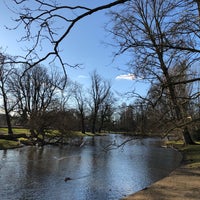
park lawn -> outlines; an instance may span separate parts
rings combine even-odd
[[[21,128],[14,128],[12,129],[14,134],[30,134],[29,129]],[[8,134],[8,128],[2,128],[1,126],[0,130],[0,134],[6,134],[4,135]]]
[[[63,135],[63,136],[70,137],[81,137],[85,134],[83,134],[79,131],[68,131],[64,134]],[[57,130],[49,130],[44,134],[48,137],[54,137],[59,136],[62,134]]]
[[[68,136],[73,137],[79,137],[90,136],[94,136],[94,134],[90,133],[89,132],[84,134],[80,131],[71,131],[68,133],[66,133],[66,137],[68,134]],[[29,129],[21,128],[14,128],[12,129],[14,134],[24,134],[29,135],[30,133]],[[46,133],[46,137],[47,136],[51,137],[58,136],[61,134],[57,131],[59,130],[50,130]],[[1,126],[0,130],[0,134],[5,135],[9,134],[8,133],[8,129],[6,128],[2,128]]]
[[[183,162],[189,166],[187,167],[194,168],[200,167],[200,143],[197,142],[197,145],[189,145],[185,146],[180,149],[180,153],[181,151],[183,155]]]
[[[17,139],[19,140],[17,141],[10,140],[0,139],[0,150],[11,149],[21,147],[21,143],[25,144],[25,143],[29,144],[29,139],[21,137]],[[88,133],[84,134],[80,131],[71,131],[68,136],[71,137],[79,137],[90,136],[94,136],[94,134]],[[28,129],[26,129],[14,128],[13,130],[14,134],[30,134]],[[48,138],[49,137],[54,137],[58,135],[60,135],[57,130],[53,130],[51,131],[50,131],[46,134]],[[0,128],[0,134],[2,134],[7,135],[7,128]]]
[[[85,134],[80,131],[68,131],[70,132],[66,132],[65,136],[68,137],[66,136],[71,137],[79,137],[90,136],[94,136],[94,134],[89,132],[85,133]],[[46,136],[52,137],[59,136],[60,134],[58,130],[49,130],[46,134]]]
[[[187,165],[192,168],[200,167],[200,142],[195,141],[196,145],[184,145],[184,142],[180,140],[181,141],[170,141],[166,143],[168,147],[169,146],[173,146],[173,147],[181,152],[183,156],[183,163]]]
[[[20,147],[20,143],[17,141],[8,140],[0,139],[0,150],[11,149]]]

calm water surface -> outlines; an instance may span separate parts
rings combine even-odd
[[[175,168],[179,165],[181,158],[179,153],[170,149],[159,148],[156,139],[145,139],[141,140],[135,139],[120,148],[104,151],[104,147],[112,143],[121,144],[128,137],[114,135],[91,138],[86,138],[86,145],[79,147],[57,147],[47,146],[43,148],[31,147],[25,147],[20,149],[0,151],[0,199],[3,200],[116,200],[142,189],[154,182],[169,174]],[[65,182],[64,178],[69,176],[72,180]]]

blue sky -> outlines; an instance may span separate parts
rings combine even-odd
[[[147,86],[134,80],[134,77],[127,72],[120,71],[116,68],[122,68],[126,69],[126,65],[125,65],[128,61],[128,57],[124,56],[117,58],[113,63],[113,53],[115,49],[105,44],[107,42],[111,42],[111,38],[107,32],[105,32],[104,27],[105,23],[109,20],[105,15],[105,12],[99,12],[80,21],[72,30],[69,36],[65,40],[62,45],[63,57],[71,64],[81,63],[82,67],[79,69],[67,68],[68,77],[72,80],[83,84],[87,87],[90,83],[90,75],[95,69],[100,75],[106,79],[111,81],[112,86],[113,90],[121,93],[130,91],[134,89],[141,94],[143,94],[146,92]],[[1,9],[0,16],[1,23],[0,24],[0,46],[7,50],[5,51],[12,55],[24,54],[22,49],[26,44],[17,42],[21,37],[23,33],[23,28],[15,31],[9,31],[5,29],[4,25],[12,26],[12,22],[11,18],[12,13],[7,9],[2,1],[0,1],[0,5]],[[111,2],[113,1],[104,0],[102,1],[97,0],[82,0],[81,3],[89,7],[94,7],[101,4]],[[73,1],[74,4],[80,4],[81,1]]]

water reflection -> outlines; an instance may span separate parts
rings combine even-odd
[[[13,200],[17,199],[24,200],[55,200],[53,199],[62,200],[88,200],[93,199],[106,200],[119,199],[126,195],[133,193],[147,186],[153,182],[165,176],[173,169],[177,166],[181,158],[177,152],[172,150],[159,148],[155,145],[151,145],[155,142],[155,139],[134,140],[128,143],[122,148],[115,149],[108,151],[101,151],[109,144],[114,141],[119,144],[123,142],[126,138],[116,135],[101,137],[87,138],[87,144],[81,148],[77,147],[57,147],[47,146],[41,149],[34,147],[25,147],[21,149],[0,151],[0,194],[1,200]],[[69,176],[72,180],[65,182],[64,178]]]

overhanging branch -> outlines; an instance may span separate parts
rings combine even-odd
[[[49,59],[49,58],[53,60],[57,59],[63,68],[65,73],[65,66],[73,66],[63,61],[63,57],[61,56],[59,47],[63,40],[68,36],[70,32],[77,23],[84,18],[100,11],[108,9],[117,5],[122,4],[131,0],[117,0],[110,3],[93,8],[88,8],[80,5],[76,6],[70,6],[66,5],[60,6],[54,2],[54,4],[47,2],[38,0],[34,1],[38,4],[38,8],[34,10],[29,6],[24,4],[27,2],[23,0],[18,1],[14,0],[15,4],[23,6],[19,13],[18,12],[19,18],[15,21],[19,23],[16,27],[18,28],[19,24],[23,23],[26,30],[27,35],[21,38],[26,41],[33,40],[33,45],[31,48],[27,49],[27,53],[24,59],[32,67],[44,61]],[[51,27],[51,22],[59,19],[64,20],[66,24],[66,29],[59,37],[55,31],[55,27]],[[40,56],[37,50],[37,48],[41,46],[41,42],[44,42],[44,40],[48,40],[52,45],[52,49]],[[66,8],[68,12],[70,9],[73,13],[76,9],[80,14],[71,19],[65,16],[61,13],[55,13],[61,11],[66,11]],[[37,26],[35,35],[30,35],[35,32],[31,31],[34,24]],[[81,8],[81,13],[79,12]],[[32,59],[29,59],[30,56]],[[27,61],[31,60],[31,62]],[[24,63],[24,61],[21,62]]]

